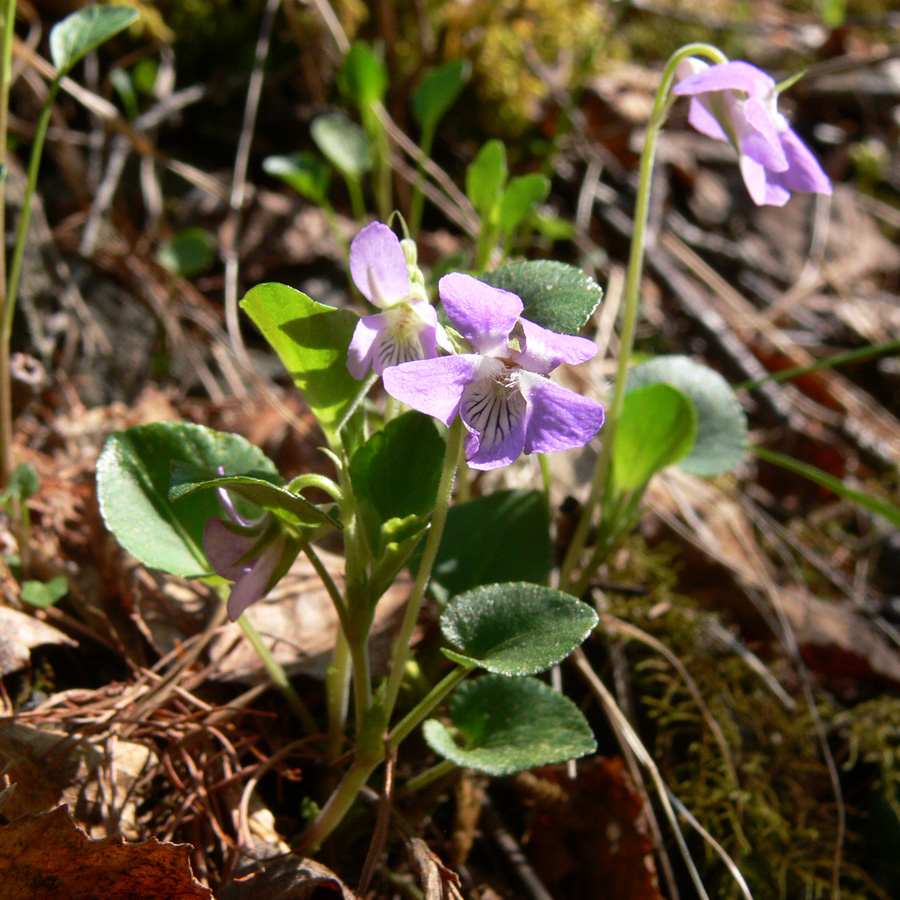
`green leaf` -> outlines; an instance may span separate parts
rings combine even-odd
[[[381,431],[375,433],[354,453],[350,463],[350,477],[360,508],[361,517],[370,548],[377,557],[383,548],[382,527],[392,520],[398,520],[421,531],[423,520],[434,508],[446,446],[432,419],[417,412],[408,412],[394,419]],[[400,528],[400,522],[394,522],[389,531],[389,540],[400,543],[410,532]]]
[[[365,383],[356,381],[347,370],[348,349],[357,321],[357,316],[349,311],[319,304],[300,292],[282,284],[269,283],[256,286],[241,300],[241,305],[279,356],[331,443],[338,441],[338,431],[345,416],[349,413],[365,387]]]
[[[346,178],[359,181],[373,166],[373,155],[368,138],[361,127],[341,114],[328,114],[316,118],[311,124],[311,135],[319,149],[333,166]]]
[[[216,258],[216,247],[213,237],[207,229],[200,227],[190,227],[179,232],[171,238],[162,242],[157,251],[156,258],[158,263],[171,272],[185,278],[191,278],[208,269]]]
[[[542,682],[532,678],[508,678],[497,675],[486,675],[476,680],[460,684],[450,701],[450,718],[463,746],[454,741],[446,727],[436,719],[427,720],[422,727],[425,740],[435,752],[459,765],[496,776],[509,775],[531,768],[585,756],[596,749],[596,743],[587,721],[573,702]]]
[[[138,17],[138,11],[131,7],[103,5],[86,7],[77,11],[55,25],[51,30],[49,39],[51,58],[60,75],[66,74],[84,56],[132,24]]]
[[[36,467],[30,463],[19,463],[10,475],[8,489],[11,496],[21,503],[25,502],[37,493],[40,487],[41,479]]]
[[[488,142],[483,146],[467,169],[465,177],[466,194],[479,216],[485,220],[490,220],[499,204],[501,193],[507,180],[508,172],[505,147],[502,141],[496,139]]]
[[[521,222],[528,214],[534,205],[545,199],[550,189],[550,181],[546,176],[540,173],[531,173],[511,179],[503,193],[500,205],[499,219],[501,228],[507,235],[512,234]]]
[[[568,594],[531,583],[508,583],[482,586],[454,597],[443,611],[440,622],[443,635],[462,652],[444,650],[445,655],[459,663],[474,663],[493,673],[510,676],[522,676],[540,673],[563,660],[586,639],[598,622],[597,614],[591,607]]]
[[[543,494],[535,490],[500,491],[459,504],[450,508],[435,563],[430,588],[437,601],[444,604],[449,597],[481,585],[523,580],[538,584],[546,581],[553,564],[549,519]]]
[[[338,84],[341,92],[355,103],[360,109],[371,106],[371,104],[384,98],[388,84],[388,72],[383,60],[376,55],[365,43],[355,42],[346,55],[342,69],[338,77]]]
[[[682,469],[694,475],[709,477],[733,470],[743,459],[747,451],[747,426],[745,414],[731,387],[719,373],[684,356],[661,356],[641,364],[630,372],[626,384],[626,391],[648,384],[662,382],[678,387],[691,399],[697,414],[697,436],[692,450],[679,464]]]
[[[60,574],[45,582],[29,580],[24,582],[21,587],[21,599],[33,607],[46,608],[56,603],[68,593],[69,587],[67,579]]]
[[[897,527],[900,527],[900,507],[872,495],[847,486],[839,479],[815,467],[774,451],[761,447],[751,447],[750,449],[758,458],[793,472],[831,491],[842,498],[852,502],[871,512],[883,517]]]
[[[170,500],[177,501],[194,494],[199,490],[225,487],[233,494],[244,498],[263,510],[269,511],[290,524],[304,526],[330,524],[340,528],[338,521],[306,499],[267,479],[247,475],[241,476],[221,476],[181,462],[174,462],[172,468],[169,496]]]
[[[330,183],[331,172],[327,165],[310,152],[300,151],[286,156],[269,156],[263,162],[263,168],[266,173],[282,180],[304,197],[321,206],[325,205]]]
[[[433,70],[421,83],[412,96],[411,105],[413,116],[420,128],[424,131],[435,129],[438,122],[450,108],[469,79],[472,67],[467,59],[457,59],[446,63]]]
[[[198,425],[177,423],[152,423],[113,433],[107,441],[97,463],[97,474],[100,509],[107,526],[122,546],[145,565],[176,575],[195,577],[211,574],[202,543],[203,528],[209,518],[223,515],[214,491],[203,491],[176,503],[169,500],[172,463],[179,462],[214,472],[222,465],[226,473],[266,473],[274,479],[278,477],[274,464],[260,450],[238,435],[221,433]]]
[[[697,414],[689,397],[681,390],[668,384],[660,383],[645,385],[626,394],[620,419],[616,430],[612,464],[612,479],[620,489],[627,491],[636,490],[646,484],[655,473],[681,460],[691,451],[697,435]]]
[[[514,263],[480,276],[485,282],[516,294],[522,299],[524,306],[523,316],[539,325],[561,334],[576,335],[586,323],[600,302],[603,292],[597,282],[577,267],[556,261],[540,260]]]

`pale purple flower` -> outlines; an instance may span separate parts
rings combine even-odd
[[[710,66],[699,59],[688,58],[679,65],[677,72],[680,79],[673,89],[673,94],[691,97],[689,119],[692,126],[709,137],[730,142],[739,154],[742,175],[751,197],[756,204],[782,206],[789,200],[791,191],[831,194],[832,188],[829,179],[811,152],[790,127],[784,116],[777,111],[776,83],[770,76],[747,62],[733,61]]]
[[[438,289],[448,318],[473,351],[412,362],[385,371],[384,388],[393,397],[448,424],[459,414],[468,432],[465,441],[466,459],[472,468],[486,470],[508,465],[522,453],[544,453],[584,446],[596,434],[605,419],[601,405],[553,382],[545,376],[562,363],[578,364],[595,356],[598,347],[588,339],[557,334],[521,317],[524,305],[518,296],[457,272],[441,278]]]
[[[227,521],[216,517],[210,518],[205,525],[203,537],[204,549],[214,571],[221,577],[234,582],[227,605],[228,616],[233,622],[252,604],[261,599],[281,578],[296,558],[299,544],[286,533],[272,514],[267,512],[255,519],[248,519],[238,512],[226,489],[217,488],[219,501],[227,517]]]
[[[349,347],[348,367],[354,378],[362,380],[372,368],[380,376],[386,368],[402,363],[437,356],[437,345],[442,342],[435,310],[427,300],[422,279],[415,262],[415,245],[412,241],[404,242],[411,258],[409,262],[400,240],[388,226],[375,222],[362,229],[353,240],[350,250],[350,269],[354,282],[364,296],[384,312],[360,318]],[[410,271],[417,277],[411,280]]]

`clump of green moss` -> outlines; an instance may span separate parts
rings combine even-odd
[[[656,585],[651,597],[613,598],[609,612],[660,640],[683,663],[700,695],[700,701],[669,662],[635,639],[626,648],[636,695],[643,713],[642,734],[667,784],[737,864],[755,895],[768,898],[821,897],[830,895],[839,832],[837,803],[816,730],[814,714],[798,694],[795,708],[789,708],[744,661],[711,635],[710,616],[689,598],[672,593],[673,549],[664,547],[651,550],[636,540],[621,557],[643,572],[639,580]],[[898,749],[890,743],[890,732],[900,724],[900,705],[895,709],[882,709],[882,723],[875,732],[864,727],[865,711],[846,720],[861,752],[880,759],[884,771],[895,771]],[[873,885],[851,858],[853,845],[847,845],[841,870],[841,887],[846,900],[873,898]],[[736,886],[712,848],[707,848],[704,882],[712,895],[724,898],[738,897]],[[816,697],[818,714],[828,730],[837,710],[825,694]],[[783,684],[796,681],[786,660],[774,660],[769,667]],[[653,571],[664,575],[657,587]],[[717,726],[711,728],[702,708]]]

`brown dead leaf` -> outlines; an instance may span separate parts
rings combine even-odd
[[[71,639],[54,627],[34,617],[7,607],[0,607],[0,675],[5,675],[28,666],[30,662],[30,650],[38,646],[54,644],[58,645],[77,646],[76,642]]]
[[[301,554],[288,573],[268,596],[248,609],[246,614],[289,675],[304,674],[323,678],[336,641],[338,620],[332,601],[306,557]],[[210,647],[211,660],[218,661],[218,675],[222,680],[255,683],[267,677],[256,653],[245,639],[238,625],[232,624],[225,627]],[[385,670],[398,614],[409,593],[409,585],[399,580],[378,603],[369,646],[375,673]],[[343,583],[343,557],[320,550],[318,554],[341,590]]]
[[[620,758],[596,757],[578,767],[578,778],[569,780],[564,766],[547,767],[534,772],[537,777],[562,790],[562,798],[536,804],[528,847],[529,858],[552,895],[577,900],[661,900],[653,856],[653,846],[646,823],[643,802],[631,783]],[[557,792],[547,790],[550,798]]]
[[[272,862],[251,876],[237,879],[223,887],[219,892],[219,900],[309,900],[321,888],[331,889],[340,895],[341,900],[356,900],[355,896],[332,871],[323,865],[313,860],[289,856]]]
[[[193,878],[190,867],[191,845],[162,844],[155,839],[135,844],[125,844],[119,835],[97,840],[90,839],[75,824],[64,805],[50,812],[35,816],[25,815],[0,829],[0,881],[4,900],[135,900],[211,900],[212,893]]]

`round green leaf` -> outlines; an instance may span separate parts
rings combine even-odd
[[[457,59],[446,63],[431,72],[423,81],[412,96],[411,105],[414,118],[421,129],[426,130],[435,128],[438,122],[445,114],[456,99],[471,75],[471,63],[464,59]]]
[[[508,583],[482,586],[454,597],[443,611],[440,621],[443,635],[462,652],[444,651],[449,658],[461,663],[474,663],[493,673],[510,676],[532,675],[544,671],[564,659],[588,637],[599,619],[591,607],[568,594],[531,583]]]
[[[538,490],[519,490],[497,492],[450,507],[434,567],[430,588],[437,601],[444,604],[448,598],[480,585],[522,580],[538,584],[546,579],[553,565],[549,518],[543,494]]]
[[[280,179],[290,186],[300,194],[318,205],[323,205],[328,191],[330,180],[330,171],[327,165],[310,152],[299,151],[285,156],[269,156],[263,162],[263,169],[267,174]]]
[[[629,373],[625,390],[629,391],[651,383],[664,382],[680,389],[690,398],[696,410],[697,420],[697,436],[691,452],[678,463],[683,470],[695,475],[709,477],[733,470],[742,460],[747,450],[747,424],[745,414],[731,387],[719,373],[684,356],[661,356],[639,365]]]
[[[668,384],[659,383],[645,385],[626,394],[620,419],[616,430],[612,466],[612,477],[618,487],[627,491],[636,490],[646,484],[654,474],[684,458],[694,445],[697,431],[697,415],[692,402],[684,392]]]
[[[423,734],[428,744],[435,752],[461,766],[497,776],[513,774],[531,768],[584,756],[596,750],[596,743],[588,723],[574,703],[542,682],[532,678],[508,678],[497,675],[487,675],[474,681],[462,683],[456,690],[450,702],[450,719],[463,745],[458,745],[441,721],[430,719],[423,724]]]
[[[341,114],[330,114],[317,117],[311,124],[311,135],[319,149],[329,161],[345,178],[359,180],[373,166],[373,156],[367,136],[361,127]]]
[[[366,383],[356,381],[347,368],[348,350],[358,317],[350,311],[319,304],[295,289],[276,283],[259,284],[249,291],[240,304],[275,350],[314,414],[330,442],[334,442],[345,417],[352,411]]]
[[[68,582],[64,575],[56,575],[46,582],[29,580],[22,583],[20,596],[23,601],[36,608],[46,608],[52,606],[67,594],[69,590]]]
[[[514,263],[480,276],[485,282],[516,294],[522,299],[524,306],[523,317],[560,334],[576,335],[586,323],[600,302],[603,292],[597,282],[577,267],[557,261],[540,260]]]
[[[384,429],[375,433],[353,454],[350,464],[350,475],[370,549],[377,554],[380,550],[382,527],[392,520],[406,520],[411,516],[416,518],[409,524],[421,529],[420,518],[429,515],[434,508],[446,446],[431,418],[412,411],[391,420]],[[397,531],[392,537],[396,540],[402,532]]]
[[[138,11],[132,7],[103,5],[86,7],[77,11],[55,25],[51,30],[49,39],[51,58],[60,74],[65,74],[85,55],[132,24],[138,17]]]
[[[176,503],[169,500],[172,463],[177,462],[211,471],[223,467],[226,473],[263,473],[278,478],[274,464],[257,448],[238,435],[222,433],[198,425],[178,423],[152,423],[113,433],[107,441],[96,465],[100,508],[107,526],[126,550],[147,566],[177,575],[195,577],[210,574],[210,568],[203,549],[203,530],[209,518],[223,515],[214,491],[201,491]]]
[[[343,93],[361,108],[383,99],[388,86],[388,72],[383,60],[376,55],[371,48],[361,42],[355,42],[346,55],[343,67],[339,75],[339,86]]]
[[[216,249],[213,237],[207,229],[200,227],[192,227],[181,231],[169,239],[162,242],[157,251],[157,262],[171,272],[185,278],[191,278],[201,273],[210,267],[216,258]]]

